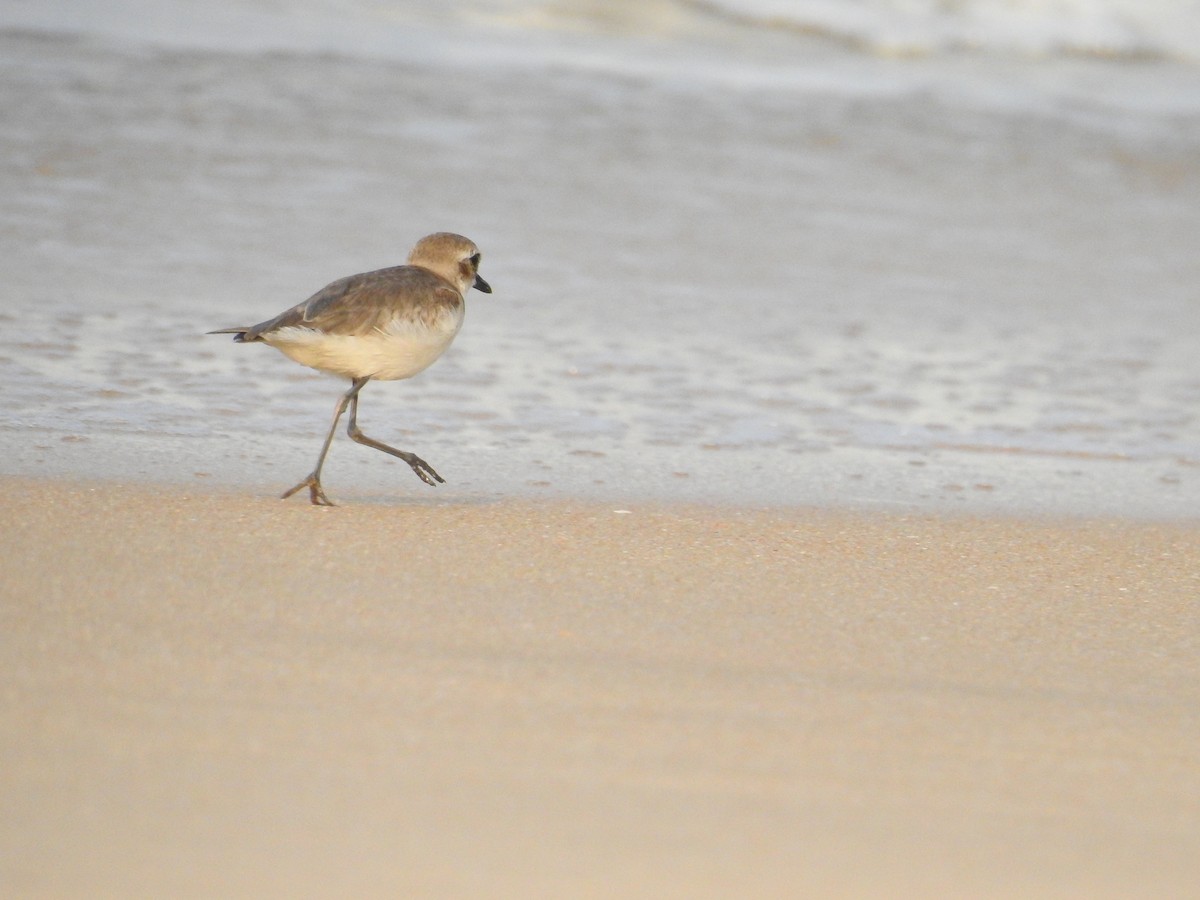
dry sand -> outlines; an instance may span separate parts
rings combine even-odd
[[[219,492],[4,479],[0,640],[6,673],[0,722],[0,874],[6,896],[700,897],[705,896],[1195,896],[1200,866],[1200,528],[1136,523],[995,521],[693,508],[613,508],[525,501],[472,505],[344,497],[336,510]]]

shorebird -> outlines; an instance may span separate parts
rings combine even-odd
[[[427,462],[412,453],[398,450],[362,434],[356,422],[359,393],[369,380],[396,380],[410,378],[427,368],[446,350],[464,323],[465,295],[472,287],[489,294],[492,287],[477,273],[482,255],[474,243],[461,235],[442,232],[423,237],[412,250],[405,265],[349,276],[333,282],[305,301],[271,319],[252,326],[220,329],[208,334],[233,334],[235,343],[262,342],[274,347],[290,358],[314,369],[351,379],[351,387],[338,400],[332,422],[313,472],[281,496],[284,500],[307,486],[313,505],[333,506],[321,488],[321,471],[342,414],[349,405],[348,436],[353,440],[401,459],[429,486],[445,481]]]

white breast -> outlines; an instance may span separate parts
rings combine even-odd
[[[385,329],[379,329],[364,335],[337,335],[299,326],[283,328],[263,336],[264,341],[299,363],[326,372],[350,378],[369,377],[381,380],[394,380],[412,377],[431,365],[448,347],[462,326],[461,305],[456,312],[447,311],[432,325],[397,318]]]

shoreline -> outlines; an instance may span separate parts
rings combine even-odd
[[[526,896],[564,891],[635,896],[772,896],[783,890],[844,895],[1119,896],[1150,886],[1156,896],[1185,896],[1200,877],[1200,732],[1195,600],[1200,584],[1200,528],[1168,523],[1034,521],[810,510],[776,511],[538,502],[380,506],[354,500],[330,510],[220,491],[3,478],[4,518],[16,526],[0,551],[3,646],[12,671],[1,714],[6,882],[22,894],[288,894],[349,885],[357,895]]]
[[[785,514],[791,510],[1054,522],[1119,521],[1200,525],[1194,461],[1125,458],[950,447],[936,449],[838,446],[798,453],[777,448],[697,449],[684,458],[623,443],[601,450],[556,445],[557,435],[532,432],[518,442],[474,434],[471,447],[435,434],[418,442],[425,457],[435,461],[448,483],[430,490],[375,452],[364,452],[336,434],[326,471],[332,500],[392,507],[514,502],[531,504],[638,505],[658,509],[731,509]],[[316,432],[279,438],[264,421],[262,430],[219,430],[203,436],[149,433],[106,433],[79,428],[26,433],[8,441],[5,478],[221,493],[244,498],[271,499],[311,468],[322,435]],[[326,410],[297,390],[300,402],[307,401],[306,422]],[[400,406],[381,404],[372,416],[384,419]],[[384,391],[371,399],[396,400]]]

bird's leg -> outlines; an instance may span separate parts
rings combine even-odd
[[[392,455],[406,462],[420,479],[429,485],[434,486],[438,483],[444,483],[444,479],[427,463],[419,457],[412,453],[398,450],[364,435],[358,427],[356,421],[358,400],[356,391],[350,399],[350,415],[347,432],[350,438],[356,442]]]
[[[357,402],[357,394],[369,379],[365,377],[353,380],[351,388],[339,398],[330,428],[324,443],[315,468],[303,481],[291,488],[282,495],[281,499],[286,499],[305,487],[309,488],[312,505],[335,506],[324,494],[320,481],[320,473],[340,419],[348,404]]]

